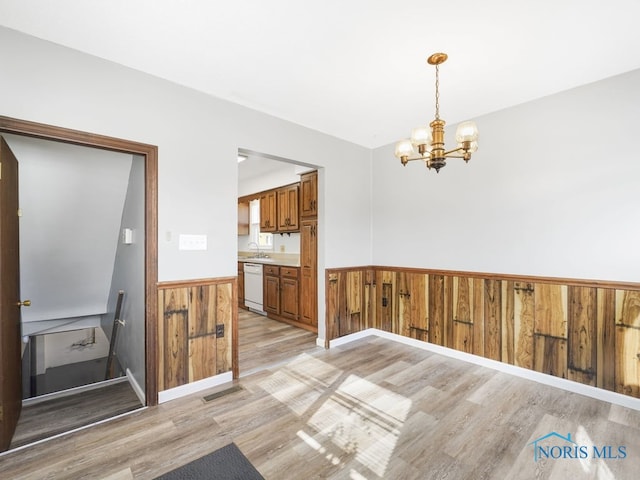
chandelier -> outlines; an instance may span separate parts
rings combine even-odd
[[[434,65],[436,70],[435,93],[435,118],[430,124],[414,128],[411,133],[411,138],[399,141],[395,147],[395,156],[399,158],[404,167],[410,161],[423,160],[429,169],[434,168],[437,172],[446,165],[446,158],[463,158],[467,163],[478,147],[478,132],[476,124],[471,121],[462,122],[458,126],[456,133],[457,148],[446,151],[444,145],[444,131],[445,121],[439,118],[439,66],[447,60],[448,56],[444,53],[435,53],[426,60],[430,65]]]

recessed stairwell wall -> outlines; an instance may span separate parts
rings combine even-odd
[[[112,338],[118,292],[122,290],[124,294],[119,320],[125,322],[118,327],[115,346],[115,355],[119,366],[135,381],[137,394],[143,394],[145,390],[145,239],[145,180],[144,159],[134,155],[131,167],[125,201],[123,207],[116,252],[112,273],[112,277],[107,306],[107,313],[101,316],[101,326],[108,338]],[[131,239],[125,239],[125,229],[131,231]]]

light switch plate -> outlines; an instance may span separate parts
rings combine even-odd
[[[207,235],[195,235],[179,234],[179,250],[207,250]]]

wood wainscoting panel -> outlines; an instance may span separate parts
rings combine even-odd
[[[597,289],[579,286],[568,286],[568,379],[595,386],[596,384],[597,350]]]
[[[159,318],[163,325],[159,330],[163,336],[159,339],[160,347],[159,354],[162,359],[160,363],[162,368],[159,372],[159,387],[160,391],[187,383],[188,379],[188,336],[187,332],[189,312],[189,288],[178,288],[169,290],[160,290],[158,295],[159,301]]]
[[[158,285],[159,337],[159,390],[166,390],[234,370],[235,347],[234,334],[237,321],[236,278],[229,278],[197,280],[182,282],[167,282]]]
[[[453,315],[452,321],[453,337],[452,348],[468,353],[473,353],[474,318],[473,317],[474,311],[473,307],[474,303],[474,291],[472,287],[474,280],[470,278],[462,277],[453,277],[452,293],[453,299],[452,309]]]
[[[597,357],[596,364],[596,386],[608,390],[615,391],[615,353],[616,355],[615,342],[616,335],[615,328],[615,299],[616,293],[614,289],[597,288],[596,353]]]
[[[215,313],[216,325],[222,326],[224,335],[220,337],[216,335],[216,347],[215,374],[220,374],[232,370],[233,366],[233,350],[232,343],[229,339],[236,338],[237,332],[234,332],[234,312],[238,310],[233,307],[238,303],[233,301],[233,285],[230,283],[220,283],[216,285],[216,309]]]
[[[534,346],[534,318],[535,314],[534,289],[533,284],[522,282],[513,282],[514,316],[514,365],[533,370]]]
[[[502,357],[501,361],[513,365],[515,361],[515,286],[513,281],[502,281],[502,310],[501,314],[502,324]]]
[[[502,292],[500,280],[492,279],[486,279],[484,283],[484,319],[485,323],[484,340],[484,345],[485,357],[494,360],[501,361],[502,353],[502,321],[501,316],[502,312],[501,297]]]
[[[366,266],[327,270],[327,340],[368,328],[375,328],[555,376],[640,398],[640,284],[540,277],[531,277],[407,268]]]

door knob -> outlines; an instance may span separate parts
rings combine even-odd
[[[17,302],[16,305],[20,307],[23,306],[27,307],[31,306],[31,301],[29,300],[25,300],[23,301]]]

